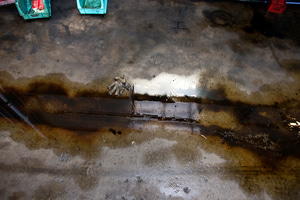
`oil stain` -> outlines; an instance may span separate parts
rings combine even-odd
[[[150,119],[158,122],[200,130],[207,135],[217,135],[230,144],[242,146],[252,149],[266,150],[277,156],[282,156],[286,154],[296,156],[299,149],[299,138],[297,127],[291,130],[289,124],[300,118],[300,112],[292,106],[300,103],[296,100],[270,105],[259,105],[232,101],[226,98],[225,90],[220,89],[215,92],[209,91],[207,93],[215,93],[204,98],[178,97],[174,99],[161,96],[134,95],[129,98],[113,98],[105,93],[92,91],[85,85],[78,85],[74,88],[74,83],[66,80],[62,75],[53,74],[44,78],[40,77],[27,80],[20,86],[18,80],[4,80],[2,84],[1,101],[1,118],[9,123],[20,124],[24,123],[36,134],[40,132],[47,138],[51,138],[52,143],[44,143],[39,147],[30,146],[36,142],[31,141],[26,144],[33,148],[51,148],[51,146],[59,146],[63,149],[71,148],[72,155],[81,152],[85,155],[91,156],[92,148],[97,148],[107,136],[110,140],[117,134],[113,141],[126,137],[130,130],[139,130],[147,124]],[[26,133],[15,132],[12,137],[19,141],[24,141]],[[38,137],[34,137],[29,140],[38,140]],[[75,144],[70,146],[69,140]],[[98,130],[104,134],[97,134]],[[62,131],[66,134],[57,134]]]
[[[231,24],[232,22],[231,18],[233,17],[227,12],[220,10],[216,10],[211,12],[207,10],[204,10],[203,12],[204,16],[210,20],[215,26],[227,26]]]
[[[251,21],[252,26],[253,28],[261,33],[267,37],[274,37],[283,38],[283,36],[270,21],[267,20],[266,17],[257,12],[255,12],[253,17]]]
[[[243,56],[249,54],[251,54],[252,49],[245,46],[240,43],[240,41],[236,40],[231,40],[227,41],[227,43],[230,48],[234,53],[238,53]]]
[[[229,174],[235,174],[234,178],[238,181],[243,189],[251,194],[262,192],[262,188],[256,184],[271,181],[279,174],[290,179],[276,180],[279,185],[274,186],[280,190],[284,187],[300,187],[295,181],[300,179],[291,171],[282,171],[282,163],[288,162],[291,157],[299,158],[300,153],[299,142],[299,127],[291,127],[289,124],[300,118],[299,101],[293,100],[270,105],[251,104],[228,100],[225,89],[213,90],[206,89],[208,93],[213,94],[203,98],[180,97],[172,98],[135,95],[128,97],[112,97],[103,92],[99,85],[73,83],[60,74],[54,74],[43,77],[24,78],[16,80],[9,74],[1,72],[1,115],[0,119],[1,129],[10,131],[12,140],[25,144],[28,149],[52,149],[55,154],[59,156],[66,151],[72,156],[78,155],[87,160],[98,157],[101,153],[101,147],[108,147],[112,149],[129,147],[132,143],[139,144],[159,138],[178,142],[170,147],[158,149],[149,149],[148,153],[143,156],[145,165],[149,167],[159,165],[164,167],[172,154],[183,165],[189,165],[202,158],[198,148],[200,146],[206,151],[220,155],[224,154],[227,159],[239,160],[239,165]],[[93,176],[86,173],[88,166],[80,166],[77,172],[82,176],[74,176],[75,181],[84,191],[95,187],[99,180]],[[275,196],[282,195],[287,197],[286,191],[276,191],[271,184],[268,189]],[[32,162],[39,164],[35,161],[22,159],[20,165],[25,166]],[[259,165],[259,169],[244,169],[243,167],[253,165]],[[156,131],[155,127],[161,127],[162,133]],[[56,195],[55,191],[44,191],[50,194]],[[296,164],[292,170],[299,171]],[[265,172],[269,173],[267,181],[265,177]],[[255,160],[250,164],[248,158]],[[37,129],[41,133],[43,137],[37,133]],[[255,178],[251,172],[259,176]],[[145,113],[151,108],[151,113]],[[190,133],[183,135],[179,132]],[[225,180],[230,177],[222,176]],[[224,171],[231,171],[225,167]],[[41,187],[38,191],[46,189]],[[292,190],[294,196],[298,195]],[[140,105],[140,110],[135,105]],[[291,180],[287,185],[286,180]],[[242,152],[247,152],[243,156]],[[156,105],[157,110],[153,109]]]
[[[282,67],[286,70],[292,75],[294,74],[295,75],[299,75],[300,73],[300,60],[282,60],[280,64],[281,64]]]
[[[8,197],[8,200],[16,200],[23,199],[24,195],[25,197],[25,192],[13,192],[15,193],[11,194],[12,195]]]
[[[43,185],[40,186],[34,193],[35,200],[36,199],[56,199],[59,197],[61,197],[61,194],[66,192],[66,186],[63,184],[59,183],[59,181],[49,181],[47,184]]]

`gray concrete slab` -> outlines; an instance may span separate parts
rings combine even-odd
[[[266,13],[266,5],[259,3],[218,2],[155,0],[126,1],[112,0],[108,2],[108,13],[104,15],[80,15],[75,1],[52,1],[52,18],[26,21],[18,15],[17,9],[12,5],[0,7],[0,112],[0,199],[300,199],[299,173],[300,169],[299,155],[300,117],[300,69],[299,7],[290,5],[282,15]],[[114,81],[114,77],[124,75],[133,88],[120,96],[108,95],[108,86]]]

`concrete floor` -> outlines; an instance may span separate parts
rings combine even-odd
[[[291,6],[281,15],[266,13],[266,6],[262,4],[229,2],[219,2],[209,3],[200,1],[144,0],[134,1],[112,0],[108,1],[108,12],[105,16],[93,15],[80,15],[76,7],[76,1],[56,1],[52,0],[52,18],[26,21],[20,17],[14,5],[0,7],[0,72],[1,96],[0,115],[0,199],[209,199],[300,199],[300,145],[300,46],[299,7]],[[125,76],[134,89],[120,96],[108,95],[108,87],[114,80],[114,76]]]

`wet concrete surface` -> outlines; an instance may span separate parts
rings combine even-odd
[[[14,5],[0,7],[0,54],[1,58],[0,69],[0,138],[0,195],[1,199],[300,199],[299,185],[300,87],[299,7],[289,5],[286,12],[280,15],[267,13],[265,4],[226,2],[178,1],[126,1],[117,0],[108,2],[108,12],[105,16],[93,15],[80,15],[75,1],[52,1],[52,18],[26,21],[19,16]],[[125,75],[134,88],[120,96],[108,95],[108,87],[119,75]]]

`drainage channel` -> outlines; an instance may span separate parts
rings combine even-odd
[[[1,117],[5,118],[10,121],[13,119],[21,120],[32,127],[36,124],[42,124],[62,128],[75,130],[94,131],[107,127],[129,128],[138,129],[147,122],[152,121],[158,121],[167,124],[176,124],[180,123],[183,127],[188,127],[194,129],[199,129],[199,124],[196,123],[196,116],[199,112],[199,104],[191,102],[165,103],[158,101],[125,99],[121,98],[101,97],[69,97],[64,95],[50,94],[22,94],[9,90],[12,92],[5,92],[1,94]]]

